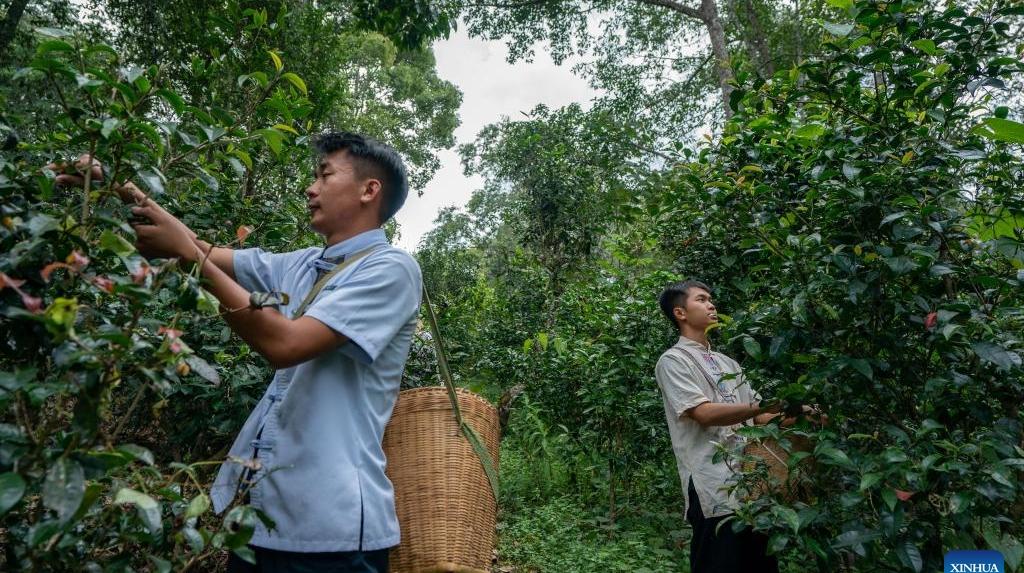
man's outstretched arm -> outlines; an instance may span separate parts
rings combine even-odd
[[[73,165],[52,163],[45,167],[56,173],[55,182],[62,186],[75,186],[80,187],[84,184],[86,171],[90,171],[90,178],[94,181],[103,181],[104,176],[101,163],[87,154],[82,154]],[[194,232],[186,227],[187,233],[194,243],[208,255],[208,260],[219,268],[232,279],[235,279],[233,260],[233,249],[213,246],[209,243],[200,240]],[[141,190],[131,180],[121,184],[115,184],[114,189],[123,202],[139,205],[148,205],[158,211],[173,217]]]
[[[703,426],[727,426],[737,424],[749,419],[758,425],[763,425],[781,416],[782,402],[777,402],[765,407],[761,407],[756,404],[728,404],[705,402],[687,411],[688,415]],[[820,424],[827,424],[828,417],[809,406],[803,406],[804,415],[810,415],[812,420]],[[791,426],[797,422],[797,417],[785,417],[779,424],[784,427]]]
[[[767,415],[773,417],[781,406],[777,404],[766,407],[762,407],[755,404],[731,404],[704,402],[686,411],[686,414],[696,421],[702,426],[706,427],[717,426],[729,426],[741,423],[749,419]]]
[[[182,260],[202,265],[201,272],[207,282],[206,287],[219,301],[226,313],[225,318],[230,327],[253,348],[267,359],[274,368],[281,369],[303,362],[345,343],[348,339],[314,318],[303,317],[293,320],[271,308],[250,308],[250,293],[212,261],[185,225],[150,200],[131,209],[134,214],[149,219],[149,224],[134,224],[140,251],[158,256],[177,257]]]

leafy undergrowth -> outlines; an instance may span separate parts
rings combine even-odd
[[[621,505],[614,521],[610,520],[608,507],[595,497],[593,488],[579,488],[583,467],[567,463],[566,447],[558,437],[542,430],[543,436],[528,430],[538,427],[528,402],[513,417],[512,434],[504,441],[501,454],[502,500],[499,518],[498,564],[493,570],[498,573],[555,572],[563,573],[586,572],[677,573],[687,571],[690,530],[683,517],[681,506],[682,500],[671,488],[656,487],[644,488],[647,494],[641,499],[636,494]],[[575,486],[570,476],[576,472]]]
[[[500,573],[527,572],[545,572],[582,573],[587,572],[676,573],[689,571],[687,556],[688,547],[686,538],[672,544],[663,534],[658,523],[637,517],[622,525],[610,537],[607,528],[580,500],[571,496],[557,497],[538,506],[524,507],[515,512],[505,514],[499,524],[499,564],[494,570]],[[682,515],[676,514],[676,518],[682,525]]]

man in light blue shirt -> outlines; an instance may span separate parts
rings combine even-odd
[[[356,134],[330,133],[317,139],[318,161],[314,181],[306,191],[312,227],[325,237],[326,246],[273,255],[260,249],[233,250],[209,245],[128,182],[120,192],[138,203],[131,211],[149,222],[135,225],[139,250],[148,257],[174,257],[201,265],[207,288],[221,302],[228,325],[277,369],[273,381],[245,424],[219,472],[211,493],[218,513],[243,497],[275,521],[272,530],[259,526],[251,542],[256,560],[255,566],[232,554],[228,572],[310,571],[387,572],[388,550],[400,542],[392,485],[386,476],[382,437],[396,400],[420,304],[422,281],[418,265],[410,255],[389,245],[381,228],[403,205],[409,190],[404,165],[395,150]],[[287,304],[276,308],[252,306],[249,294],[256,291],[280,291],[290,294]],[[312,301],[302,301],[325,274],[322,288]]]

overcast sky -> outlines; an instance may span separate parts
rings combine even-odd
[[[588,103],[596,94],[582,79],[572,75],[570,62],[558,67],[538,48],[534,63],[507,64],[507,50],[503,42],[469,38],[461,29],[449,39],[434,44],[439,76],[455,84],[464,93],[459,115],[461,122],[455,133],[457,144],[472,142],[480,129],[504,116],[518,118],[541,103],[553,108],[558,108],[573,102]],[[422,197],[411,195],[396,218],[400,225],[400,236],[397,245],[409,251],[415,251],[423,235],[433,227],[433,222],[441,208],[452,205],[463,206],[482,183],[480,179],[465,177],[455,148],[439,152],[441,167],[427,186]]]

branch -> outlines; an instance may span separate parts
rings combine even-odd
[[[634,0],[638,3],[667,8],[691,18],[699,20],[703,22],[704,19],[700,11],[696,9],[673,0]]]
[[[637,143],[628,141],[627,140],[627,144],[642,152],[652,154],[664,160],[669,163],[674,163],[678,162],[677,159],[664,153],[654,149],[646,147]]]
[[[490,8],[517,8],[531,6],[536,6],[550,2],[552,0],[526,0],[521,2],[497,3],[473,3],[465,4],[464,7],[473,8],[481,7]]]
[[[6,64],[8,57],[8,47],[13,40],[27,4],[29,0],[13,0],[7,8],[7,12],[5,18],[0,23],[0,63]]]
[[[713,55],[709,53],[705,58],[701,64],[694,70],[690,77],[686,80],[684,85],[682,86],[682,90],[688,89],[692,84],[703,72],[705,67],[711,62]]]

